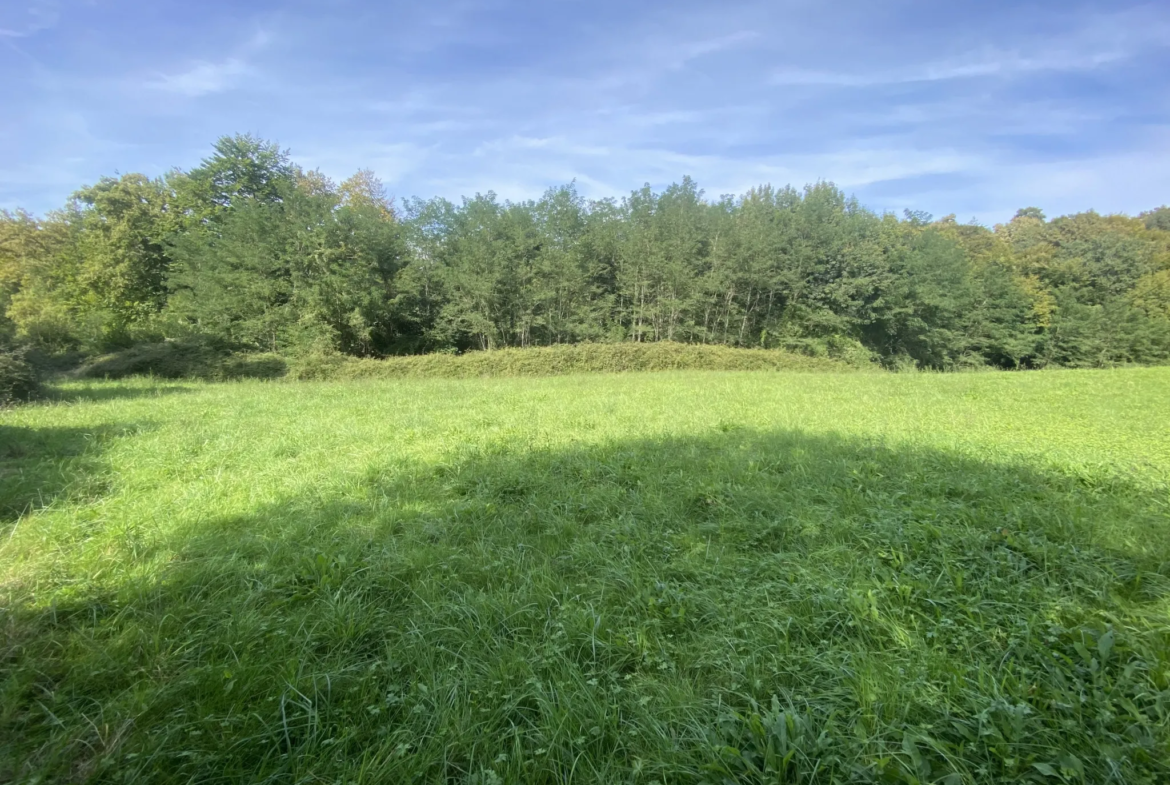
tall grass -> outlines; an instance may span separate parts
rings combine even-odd
[[[66,401],[0,413],[0,779],[113,782],[904,782],[1166,782],[1170,776],[1170,419],[1167,368],[1117,371],[957,375],[675,373],[535,379],[355,381],[293,384],[73,383],[59,393]]]

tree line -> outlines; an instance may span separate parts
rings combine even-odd
[[[153,179],[136,174],[105,178],[76,192],[64,208],[39,218],[24,211],[0,213],[0,344],[32,347],[47,353],[97,353],[165,339],[204,338],[237,350],[379,356],[587,342],[670,341],[772,348],[921,368],[1095,366],[1170,360],[1170,208],[1161,207],[1134,217],[1088,212],[1049,220],[1038,208],[1021,209],[1010,222],[991,228],[918,213],[876,214],[823,181],[800,190],[767,186],[710,201],[689,177],[657,193],[647,186],[620,199],[585,200],[571,185],[550,189],[538,201],[501,201],[491,192],[460,201],[411,199],[395,205],[373,173],[363,170],[340,184],[298,166],[277,145],[246,135],[221,138],[200,166]]]

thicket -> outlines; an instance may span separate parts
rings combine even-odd
[[[0,344],[31,347],[45,356],[78,351],[90,356],[117,351],[173,368],[185,345],[212,346],[222,353],[370,357],[583,343],[635,344],[669,342],[786,350],[812,356],[871,360],[889,367],[1091,367],[1170,360],[1170,208],[1161,207],[1136,218],[1090,212],[1048,220],[1038,208],[1023,208],[1010,222],[990,228],[916,213],[876,215],[827,182],[796,189],[761,186],[742,195],[709,200],[690,178],[657,193],[646,187],[620,199],[584,200],[571,185],[549,190],[539,201],[505,202],[488,192],[455,204],[444,199],[393,201],[367,170],[338,185],[293,163],[280,147],[248,136],[223,137],[199,167],[153,179],[132,173],[80,189],[63,209],[38,218],[22,211],[0,215]],[[230,377],[221,360],[196,362],[196,376]]]
[[[33,364],[29,362],[24,353],[20,351],[0,351],[0,407],[27,401],[37,396],[40,390],[39,375]]]
[[[616,373],[632,371],[699,370],[841,371],[854,370],[856,365],[824,357],[812,357],[782,350],[741,349],[723,346],[689,345],[666,341],[652,343],[580,344],[519,349],[511,348],[488,352],[471,352],[460,355],[444,352],[380,359],[347,357],[343,355],[310,355],[298,358],[290,365],[290,375],[299,380],[419,377],[423,378],[463,378],[555,375],[577,373]]]
[[[284,376],[288,370],[286,360],[278,355],[267,353],[238,353],[216,341],[189,339],[142,344],[120,351],[95,357],[84,362],[72,371],[72,375],[83,378],[120,379],[135,376],[151,376],[165,379],[194,378],[212,381],[222,381],[245,378],[274,378]]]

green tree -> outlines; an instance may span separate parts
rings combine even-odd
[[[1164,205],[1155,209],[1141,213],[1139,217],[1148,229],[1170,232],[1170,207]]]
[[[274,143],[259,139],[249,134],[222,137],[213,145],[214,153],[185,175],[178,173],[172,178],[179,205],[188,215],[198,220],[206,220],[221,210],[250,202],[273,203],[281,201],[289,192],[289,187],[297,180],[297,170],[290,160],[288,152]]]
[[[101,328],[101,343],[107,345],[126,344],[136,337],[135,328],[146,327],[165,305],[167,292],[165,283],[170,261],[165,240],[175,227],[175,217],[170,208],[165,183],[137,174],[127,174],[118,179],[106,178],[76,193],[80,263],[77,282],[80,292],[76,306]]]
[[[51,352],[73,350],[82,344],[83,320],[76,303],[82,293],[79,283],[81,260],[79,248],[79,218],[75,208],[51,213],[40,220],[23,211],[0,213],[0,303],[4,309],[0,329],[6,340],[20,340]]]
[[[222,137],[199,167],[153,180],[138,174],[104,179],[77,192],[66,208],[39,219],[20,212],[0,214],[0,343],[27,342],[52,350],[97,350],[161,336],[205,335],[242,347],[282,351],[322,348],[358,355],[539,345],[587,340],[703,342],[793,349],[944,369],[986,363],[1000,367],[1085,366],[1164,361],[1170,353],[1170,227],[1165,206],[1133,218],[1089,212],[1052,219],[1030,206],[993,230],[915,211],[877,216],[829,182],[777,189],[767,185],[710,202],[689,177],[658,192],[644,186],[621,199],[583,200],[571,183],[532,201],[501,202],[491,192],[455,203],[440,199],[395,204],[373,172],[364,169],[337,185],[321,172],[302,170],[278,145],[247,135]]]
[[[393,311],[396,274],[405,263],[405,247],[398,222],[378,204],[359,200],[342,206],[340,193],[318,173],[297,173],[291,178],[271,180],[279,185],[263,197],[236,195],[233,201],[175,238],[172,245],[175,262],[169,282],[168,316],[174,331],[206,334],[240,346],[271,351],[301,350],[314,346],[359,355],[385,353],[400,337]]]

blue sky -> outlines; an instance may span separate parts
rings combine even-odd
[[[220,134],[250,131],[291,149],[294,160],[340,180],[360,167],[373,168],[396,196],[459,196],[492,189],[504,198],[526,199],[573,178],[586,197],[619,196],[647,182],[659,187],[691,174],[711,197],[767,182],[779,185],[829,179],[877,210],[921,209],[989,223],[1006,219],[1021,206],[1038,205],[1052,215],[1088,209],[1135,213],[1170,201],[1170,3],[970,2],[670,2],[546,0],[542,2],[451,2],[151,0],[0,0],[0,207],[24,206],[38,213],[61,205],[75,188],[107,174],[194,167]]]

